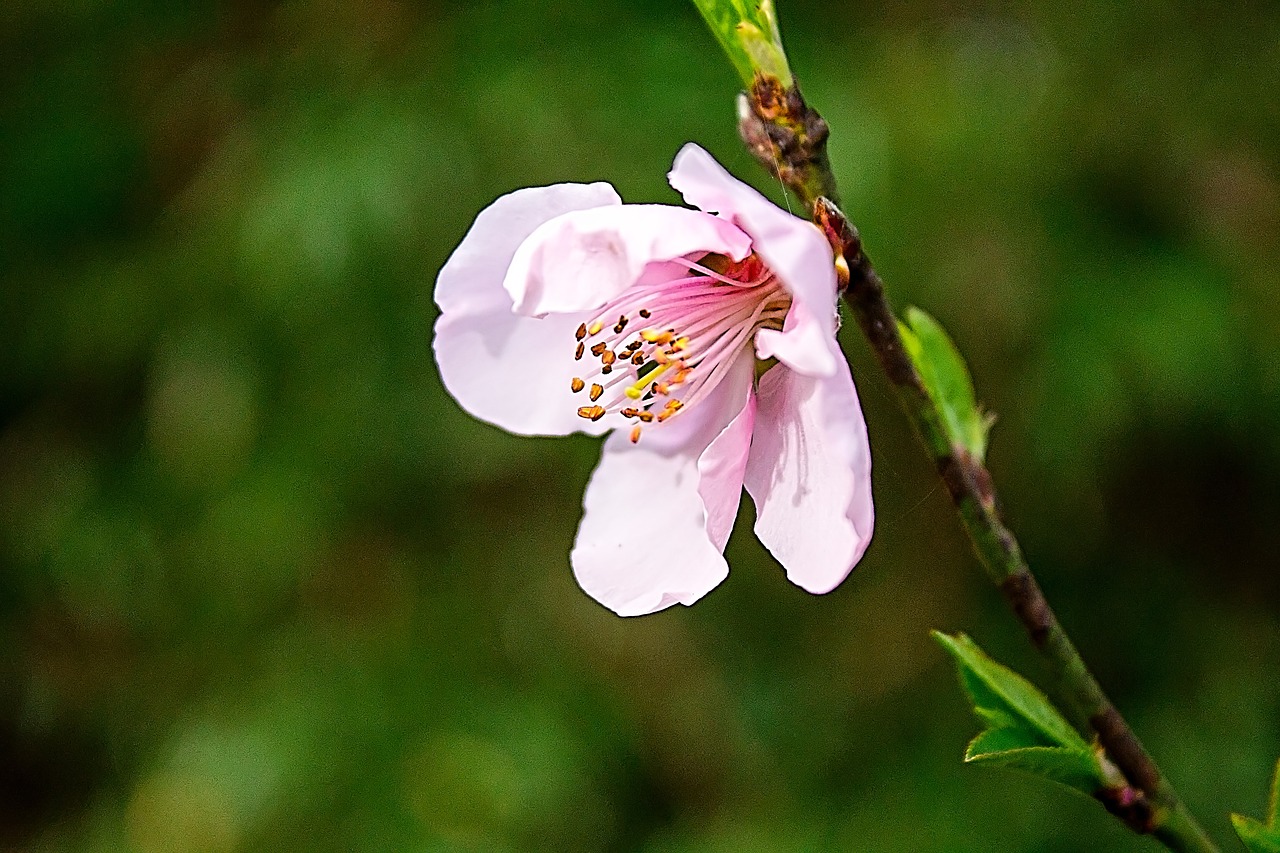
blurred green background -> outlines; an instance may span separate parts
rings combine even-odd
[[[689,3],[494,3],[8,0],[0,9],[0,850],[28,851],[645,851],[1153,851],[1086,799],[1019,776],[961,766],[962,746],[978,730],[928,629],[963,630],[1036,679],[1041,672],[966,549],[944,495],[857,334],[845,330],[876,454],[877,539],[849,582],[822,599],[794,589],[751,535],[749,500],[729,550],[732,578],[695,607],[621,621],[579,593],[566,564],[595,442],[514,438],[470,419],[444,394],[430,356],[434,275],[480,208],[519,185],[609,179],[628,200],[676,202],[663,177],[680,144],[697,139],[736,172],[780,197],[736,142],[731,110],[737,80]],[[990,457],[1012,521],[1069,631],[1192,807],[1228,845],[1227,810],[1260,815],[1280,735],[1280,10],[1268,2],[845,4],[778,0],[794,70],[832,126],[831,152],[847,203],[899,305],[917,303],[945,322],[971,360],[981,397],[999,416]]]

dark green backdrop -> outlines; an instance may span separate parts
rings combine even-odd
[[[914,851],[1151,851],[1089,801],[1023,777],[961,766],[962,747],[977,728],[928,629],[964,630],[1035,678],[1040,673],[964,545],[946,500],[857,334],[845,330],[876,453],[877,538],[853,578],[823,599],[794,589],[750,534],[749,501],[729,549],[733,576],[699,605],[633,621],[615,618],[578,592],[566,564],[595,443],[513,438],[470,419],[443,393],[430,354],[434,275],[477,211],[510,188],[561,181],[611,180],[627,200],[676,202],[663,177],[679,145],[694,139],[777,197],[733,136],[734,75],[690,5],[677,2],[490,3],[6,0],[0,21],[0,848],[37,851],[477,851]],[[1011,518],[1068,629],[1191,805],[1224,841],[1228,809],[1260,815],[1280,732],[1280,7],[1268,2],[778,3],[795,71],[832,127],[831,151],[846,201],[899,305],[917,303],[945,322],[971,360],[981,397],[999,416],[990,457]]]

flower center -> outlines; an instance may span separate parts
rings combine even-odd
[[[582,324],[575,333],[575,356],[589,370],[571,380],[573,393],[585,393],[591,404],[579,407],[578,416],[595,421],[609,415],[617,415],[631,424],[630,440],[637,443],[644,425],[664,422],[708,396],[726,375],[737,356],[754,341],[755,332],[762,327],[781,328],[792,299],[787,291],[755,254],[737,263],[721,256],[709,255],[697,262],[681,260],[691,274],[684,278],[634,285],[602,307],[594,319]]]

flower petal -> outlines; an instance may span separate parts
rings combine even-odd
[[[496,311],[510,311],[511,300],[502,287],[503,280],[519,245],[544,222],[571,211],[621,205],[621,199],[610,184],[598,182],[590,184],[570,183],[520,189],[500,197],[478,214],[473,224],[440,271],[435,292],[435,301],[443,313],[463,312],[472,314]]]
[[[517,250],[503,283],[518,313],[537,316],[595,309],[636,282],[651,262],[665,261],[691,254],[714,252],[740,260],[750,251],[751,239],[731,222],[697,211],[666,205],[622,205],[581,211],[560,216],[539,227]]]
[[[707,513],[706,528],[707,536],[721,553],[725,549],[737,515],[752,439],[756,409],[756,398],[752,391],[740,412],[711,443],[698,459],[699,493]]]
[[[584,318],[562,316],[540,320],[516,315],[502,281],[519,244],[545,221],[574,210],[620,206],[620,199],[609,184],[567,184],[518,190],[501,197],[479,214],[464,239],[445,264],[438,277],[435,298],[443,313],[435,325],[434,350],[441,377],[450,394],[474,416],[518,434],[555,435],[573,432],[603,433],[609,425],[579,418],[569,384],[574,372],[573,332]]]
[[[812,593],[823,594],[835,588],[850,572],[870,543],[874,517],[870,477],[871,461],[865,424],[847,364],[842,363],[835,375],[823,378],[806,376],[778,366],[766,372],[759,381],[757,421],[744,483],[757,508],[756,534],[784,568],[790,581]]]
[[[763,358],[775,357],[793,369],[810,376],[832,376],[843,359],[833,337],[836,327],[836,280],[831,246],[816,226],[781,209],[751,187],[733,177],[702,148],[690,142],[681,149],[668,176],[670,184],[683,195],[686,202],[733,221],[751,236],[753,249],[791,292],[794,302],[781,332],[766,329],[757,335],[758,354]]]
[[[679,434],[673,429],[658,440],[659,428],[635,445],[620,431],[606,440],[602,457],[584,495],[584,515],[571,557],[576,578],[585,592],[621,616],[644,615],[679,603],[692,604],[724,580],[729,571],[722,553],[737,513],[749,450],[756,403],[750,389],[751,358],[741,358],[734,371],[708,399],[669,422],[672,428],[681,422]]]
[[[762,327],[756,334],[755,342],[756,353],[761,360],[776,358],[794,371],[813,377],[828,377],[834,374],[843,360],[835,339],[835,316],[828,320],[820,320],[813,316],[808,305],[796,299],[789,310],[782,331]]]
[[[576,410],[587,402],[571,392],[571,381],[580,363],[574,361],[575,330],[589,314],[557,315],[539,319],[498,312],[487,314],[445,313],[435,325],[434,351],[440,375],[449,393],[473,416],[519,435],[564,435],[576,432],[599,435],[612,427],[607,419],[596,422],[579,417]]]

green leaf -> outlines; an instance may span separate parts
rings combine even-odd
[[[955,658],[962,685],[972,701],[975,712],[988,727],[969,743],[965,756],[966,762],[1014,769],[1040,776],[1092,795],[1108,785],[1096,752],[1070,725],[1036,687],[1016,673],[987,656],[971,639],[962,634],[951,636],[935,631],[932,636]]]
[[[1021,676],[987,656],[974,641],[964,634],[951,636],[935,631],[932,636],[956,659],[963,685],[975,704],[975,709],[984,719],[1000,722],[999,728],[1016,727],[1024,729],[1034,738],[1020,745],[1067,746],[1089,752],[1091,748],[1036,687]]]
[[[952,446],[960,445],[980,461],[984,459],[989,431],[994,419],[982,413],[977,405],[971,377],[963,358],[942,326],[925,312],[910,306],[906,311],[906,322],[899,322],[899,331],[908,354],[921,377],[930,397],[941,412],[948,439]]]
[[[1084,753],[1066,748],[1032,747],[985,753],[974,751],[978,741],[991,732],[987,732],[975,739],[966,752],[965,761],[970,763],[1018,770],[1042,777],[1091,795],[1106,785],[1096,758],[1092,753]]]
[[[1231,814],[1232,822],[1238,836],[1251,853],[1280,853],[1280,762],[1277,763],[1271,790],[1267,823],[1237,814]]]
[[[1280,828],[1280,760],[1278,760],[1273,777],[1272,785],[1269,802],[1268,825],[1273,828]]]
[[[747,86],[751,85],[757,73],[778,79],[784,87],[792,86],[792,78],[782,45],[773,0],[754,2],[750,0],[692,0]]]
[[[1269,827],[1254,819],[1237,814],[1232,814],[1231,818],[1235,831],[1250,853],[1280,853],[1280,829]]]

